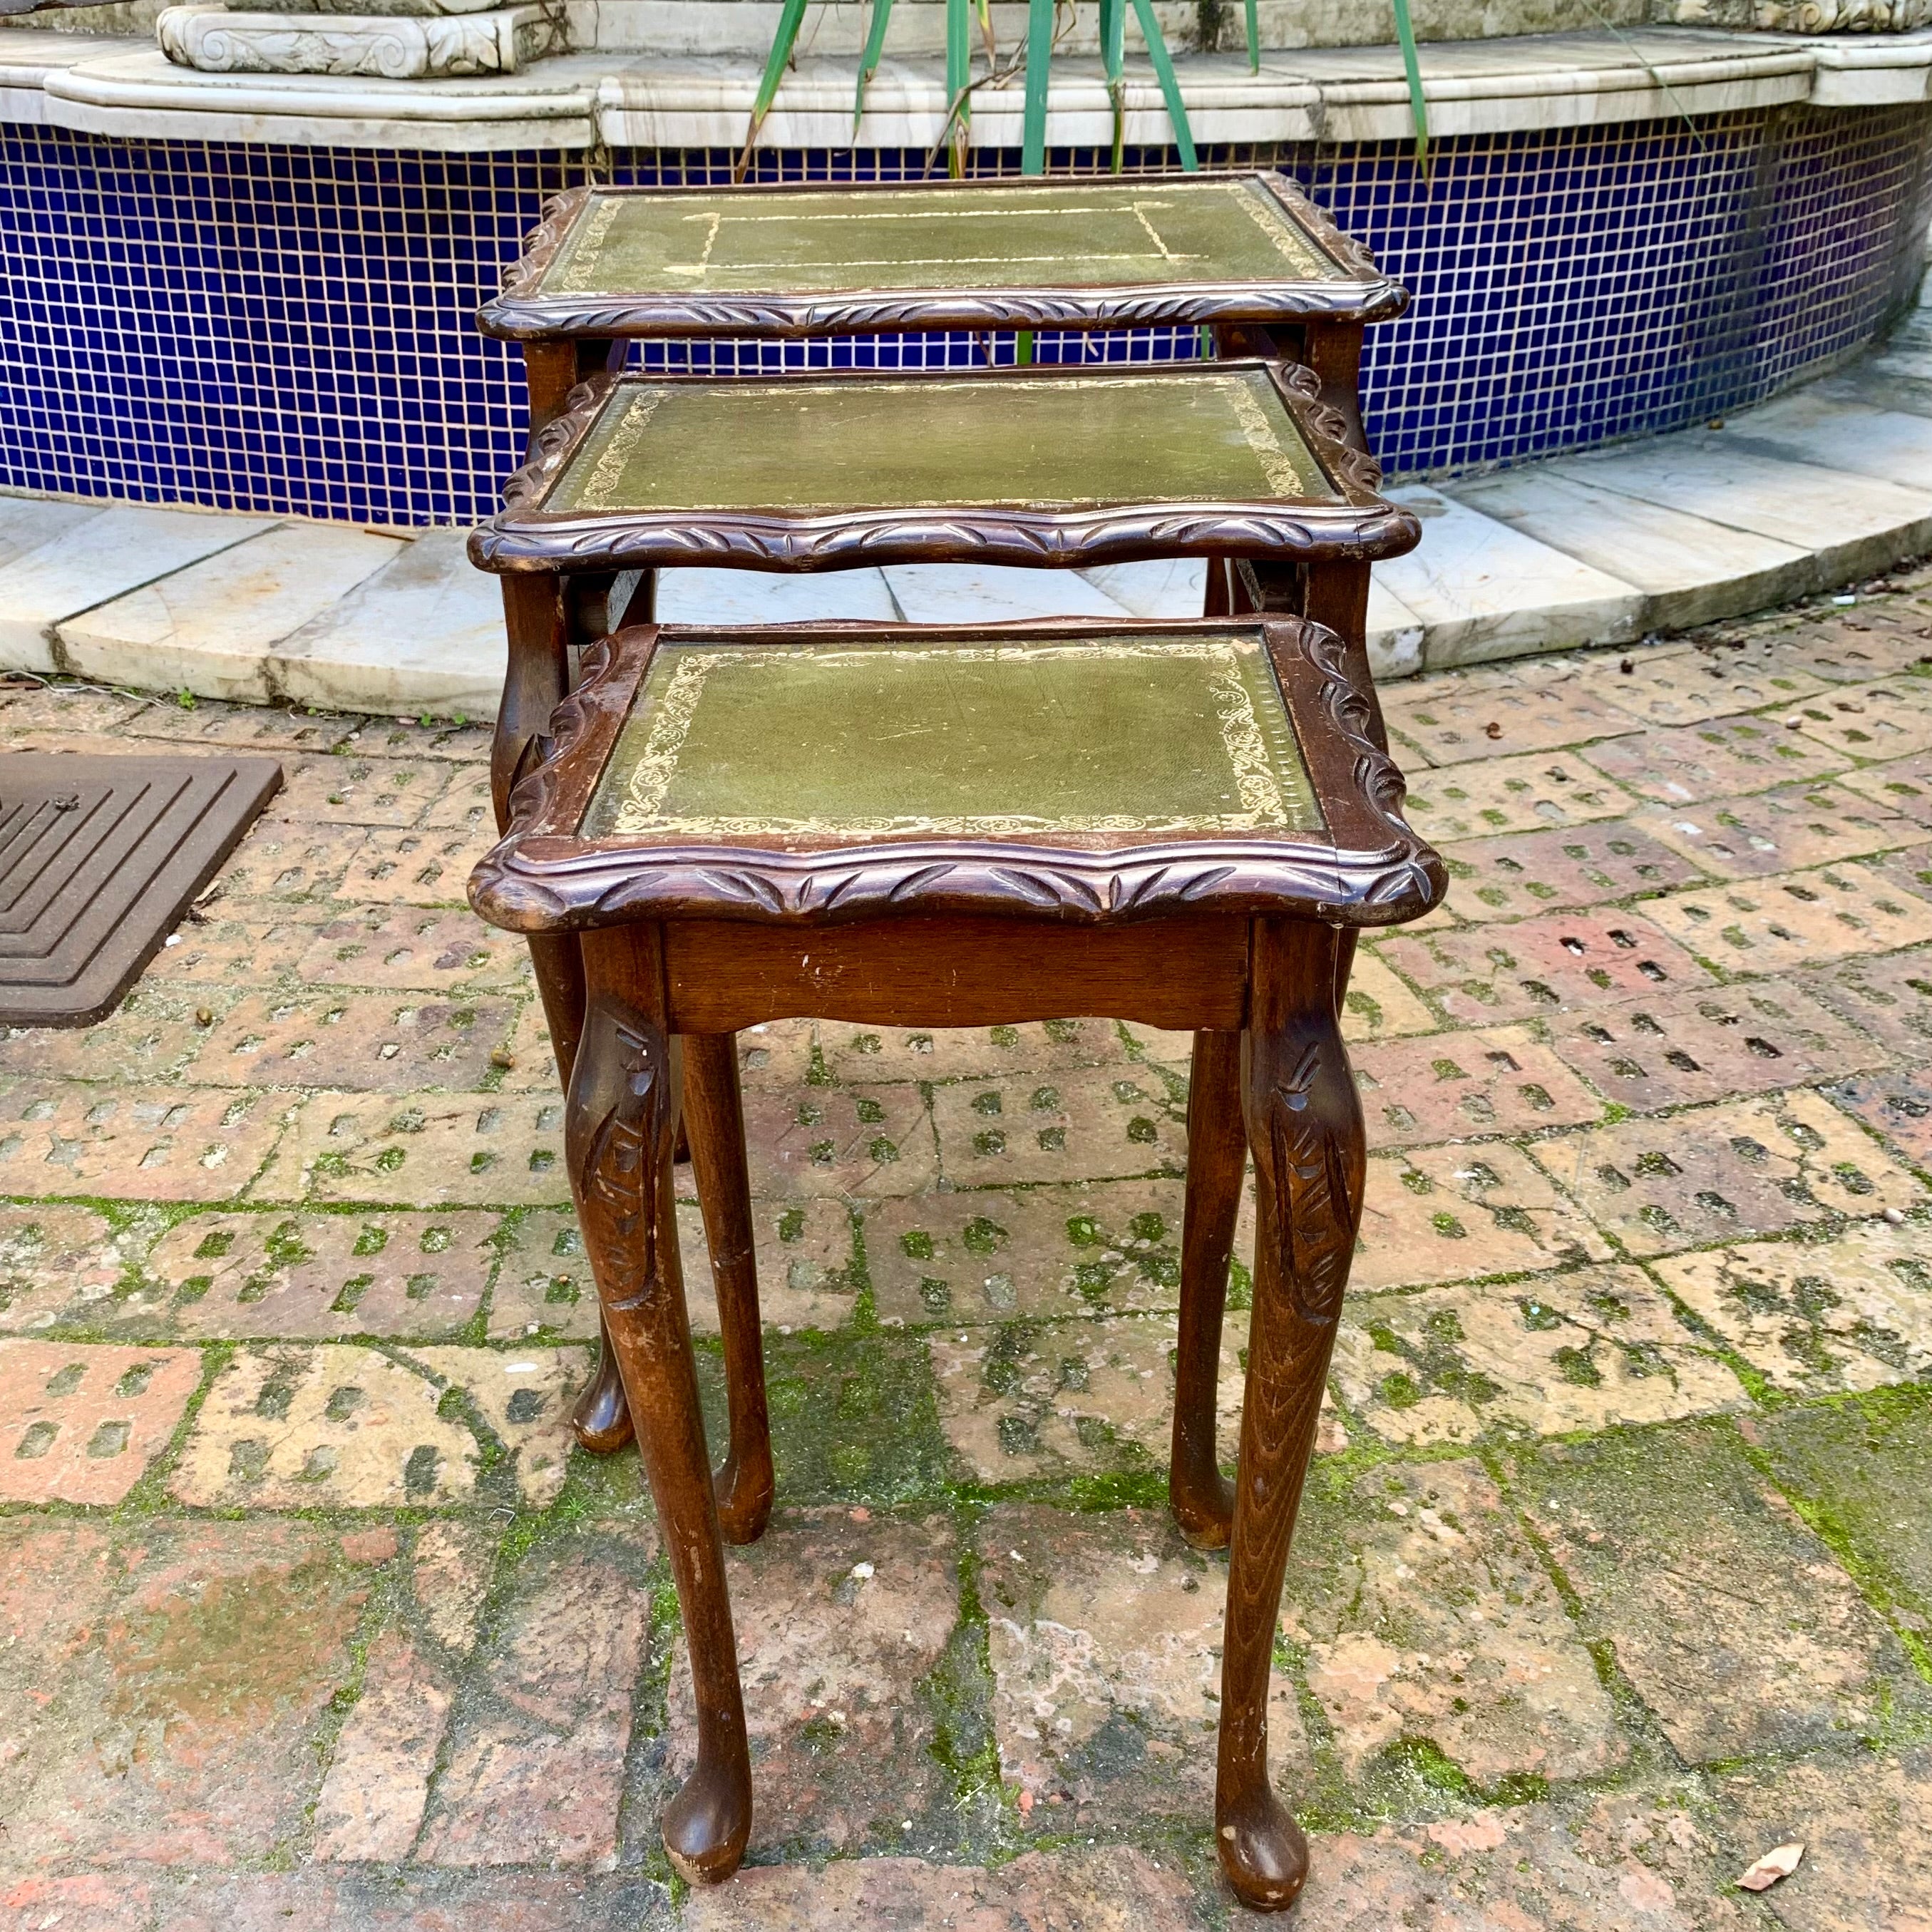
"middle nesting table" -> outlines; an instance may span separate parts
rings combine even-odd
[[[472,536],[472,560],[504,576],[510,664],[491,760],[500,821],[514,783],[548,756],[550,713],[575,684],[568,579],[701,565],[793,572],[903,563],[962,562],[1062,568],[1181,556],[1270,562],[1294,614],[1334,630],[1379,740],[1360,621],[1370,563],[1413,548],[1420,532],[1412,514],[1378,498],[1374,460],[1343,440],[1348,428],[1304,366],[1226,361],[1099,370],[1064,367],[892,377],[868,374],[718,381],[601,375],[580,386],[505,490],[506,508]],[[733,1444],[720,1503],[727,1537],[755,1536],[770,1505],[771,1469],[763,1409],[751,1230],[730,1204],[742,1197],[742,1138],[733,1043],[720,1036],[688,1070],[687,1127],[721,1303]],[[561,1072],[567,1082],[584,1025],[584,970],[574,933],[532,933],[536,968]],[[576,1418],[586,1448],[614,1450],[632,1431],[608,1346]],[[638,584],[626,602],[647,610],[648,584]]]
[[[1293,614],[1328,624],[1358,652],[1368,563],[1412,548],[1420,530],[1412,514],[1378,499],[1378,466],[1345,440],[1347,425],[1304,366],[1226,361],[1094,372],[1076,366],[895,377],[867,374],[721,380],[602,376],[573,391],[571,408],[536,437],[531,459],[506,486],[506,509],[472,536],[472,561],[505,575],[511,663],[492,759],[500,817],[517,775],[533,765],[552,709],[574,683],[564,581],[694,565],[802,572],[896,563],[958,562],[1058,568],[1183,556],[1264,561],[1298,567]],[[647,610],[648,586],[636,584],[625,602]]]

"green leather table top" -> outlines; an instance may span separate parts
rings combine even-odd
[[[882,506],[1063,507],[1164,501],[1336,502],[1340,500],[1264,373],[1254,368],[1216,370],[1212,364],[1159,374],[902,380],[874,376],[845,384],[797,381],[666,384],[631,378],[616,385],[579,448],[543,500],[544,513],[766,510],[806,512]]]
[[[1257,636],[1168,634],[1157,641],[1104,634],[1073,641],[993,639],[915,644],[675,643],[658,650],[595,788],[579,831],[580,838],[652,842],[786,836],[843,838],[1319,831],[1324,820],[1266,650]]]
[[[1186,183],[1060,182],[1026,189],[939,189],[660,196],[593,192],[533,292],[538,296],[848,291],[868,289],[1114,286],[1190,282],[1344,279],[1344,272],[1326,256],[1258,180],[1238,178]]]

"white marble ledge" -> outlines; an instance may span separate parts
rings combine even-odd
[[[1884,37],[1896,42],[1891,48],[1865,45],[1866,36],[1845,37],[1822,43],[1808,43],[1816,61],[1810,98],[1813,104],[1825,107],[1911,104],[1932,98],[1932,34],[1922,32],[1906,35]]]
[[[364,77],[202,73],[173,65],[157,50],[81,62],[46,77],[44,119],[50,124],[110,136],[462,152],[587,147],[596,140],[596,82],[608,62],[599,56],[561,56],[514,75],[393,82]]]
[[[780,18],[782,0],[574,0],[594,27],[578,44],[659,55],[736,55],[764,58]],[[1259,44],[1268,50],[1354,46],[1394,40],[1388,0],[1256,0]],[[1545,32],[1567,10],[1545,0],[1430,0],[1418,28],[1429,40],[1464,40]],[[812,0],[803,13],[798,44],[805,57],[850,56],[860,51],[870,26],[870,8],[860,0]],[[892,58],[944,53],[946,9],[939,0],[900,0],[890,16],[884,51]],[[1064,13],[1055,25],[1055,48],[1066,55],[1098,52],[1098,10],[1084,8]],[[1150,0],[1168,45],[1178,50],[1193,45],[1199,24],[1196,0]],[[1029,8],[1019,0],[993,0],[989,10],[997,44],[1003,51],[1016,47],[1026,37]],[[1646,19],[1646,0],[1593,0],[1587,16],[1598,26],[1637,28]],[[1239,40],[1239,26],[1231,14],[1223,29]]]
[[[760,70],[756,58],[590,52],[556,57],[513,76],[389,82],[351,76],[197,74],[130,42],[10,32],[0,35],[0,90],[14,102],[8,117],[120,136],[475,151],[608,146],[729,146],[740,140]],[[1512,131],[1810,102],[1846,107],[1932,98],[1932,32],[1842,40],[1677,28],[1430,44],[1420,52],[1432,130],[1439,136]],[[1176,60],[1197,138],[1204,141],[1404,140],[1412,132],[1406,86],[1395,49],[1372,46],[1270,53],[1256,75],[1240,55],[1181,56]],[[763,137],[767,146],[852,146],[850,58],[804,58],[786,79]],[[858,146],[929,146],[939,136],[946,100],[942,62],[916,56],[881,64]],[[1112,139],[1111,110],[1096,60],[1064,57],[1054,63],[1048,142],[1081,145]],[[1165,142],[1168,124],[1150,67],[1130,62],[1126,136],[1131,143]],[[981,146],[1016,146],[1024,105],[1016,85],[976,96],[972,139]],[[572,0],[580,34],[592,0]]]
[[[0,122],[38,125],[45,122],[45,84],[49,75],[84,60],[107,58],[126,50],[130,44],[126,39],[58,33],[43,29],[10,28],[0,34]]]
[[[606,142],[614,146],[731,146],[742,141],[761,70],[754,60],[696,58],[640,60],[607,76],[599,87],[597,113]],[[1184,69],[1184,88],[1196,140],[1204,142],[1315,140],[1320,124],[1321,95],[1313,86],[1265,60],[1260,75],[1251,74],[1244,60],[1216,56],[1198,58]],[[802,61],[782,86],[760,139],[768,148],[853,146],[853,71],[848,61]],[[883,62],[869,87],[856,146],[928,148],[940,138],[949,98],[941,61]],[[1112,106],[1098,60],[1061,58],[1054,62],[1046,136],[1049,146],[1105,145],[1112,140]],[[1124,139],[1129,145],[1163,145],[1172,137],[1164,100],[1149,64],[1130,61],[1124,98]],[[982,88],[974,98],[971,136],[975,146],[1012,148],[1022,145],[1024,94],[1018,80],[1002,88]]]

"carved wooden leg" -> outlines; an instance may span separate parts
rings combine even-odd
[[[568,659],[562,598],[557,578],[547,574],[509,574],[502,578],[508,652],[506,676],[493,739],[490,773],[493,806],[499,831],[508,828],[509,794],[517,781],[540,760],[551,714],[567,691]]]
[[[1359,376],[1363,340],[1362,323],[1358,320],[1343,322],[1310,321],[1304,328],[1304,356],[1322,382],[1322,400],[1343,416],[1346,440],[1360,450],[1369,449],[1359,413]]]
[[[568,686],[565,604],[556,578],[511,574],[502,580],[509,649],[508,670],[493,742],[491,767],[493,803],[500,831],[508,826],[510,794],[519,777],[540,758],[550,717]],[[544,1006],[561,1082],[567,1092],[584,1020],[584,980],[579,941],[571,934],[532,936],[530,942],[538,990]],[[579,1441],[592,1454],[610,1454],[632,1440],[633,1431],[607,1326],[602,1329],[598,1366],[573,1412],[573,1427]]]
[[[1204,1030],[1194,1036],[1187,1116],[1187,1162],[1170,1482],[1170,1508],[1189,1542],[1202,1549],[1222,1548],[1229,1540],[1234,1505],[1233,1487],[1220,1473],[1216,1447],[1216,1402],[1220,1342],[1231,1252],[1244,1175],[1246,1145],[1240,1106],[1240,1034]]]
[[[1384,750],[1388,736],[1366,654],[1366,615],[1370,576],[1366,566],[1351,562],[1292,566],[1244,562],[1237,568],[1235,602],[1238,608],[1271,614],[1279,611],[1298,614],[1332,628],[1343,639],[1350,662],[1350,675],[1370,700],[1367,734]],[[1334,997],[1338,1016],[1342,1010],[1355,953],[1357,934],[1352,928],[1340,935]],[[1343,356],[1348,353],[1347,331],[1336,332]],[[1350,417],[1359,436],[1359,418]]]
[[[621,340],[581,338],[525,342],[523,349],[530,403],[530,428],[532,437],[565,411],[570,390],[590,376],[604,370],[621,371],[628,353],[628,343]]]
[[[686,1124],[717,1294],[724,1349],[730,1425],[730,1450],[714,1484],[722,1528],[727,1541],[742,1544],[757,1540],[769,1520],[774,1489],[754,1238],[735,1035],[689,1035],[684,1039]]]
[[[1337,935],[1334,999],[1338,1024],[1343,1014],[1349,980],[1356,955],[1358,933],[1352,928]]]
[[[1299,616],[1334,631],[1343,642],[1349,677],[1367,698],[1370,714],[1364,724],[1367,734],[1381,748],[1387,749],[1387,734],[1366,649],[1366,618],[1370,574],[1368,565],[1348,560],[1304,565],[1242,560],[1234,567],[1233,600],[1235,612]]]
[[[1248,1135],[1256,1167],[1258,1222],[1253,1310],[1237,1482],[1224,1645],[1216,1807],[1216,1847],[1229,1882],[1244,1902],[1262,1910],[1283,1909],[1297,1897],[1307,1874],[1306,1842],[1268,1782],[1267,1718],[1270,1663],[1286,1561],[1309,1460],[1357,1229],[1365,1177],[1364,1132],[1358,1094],[1334,1018],[1335,934],[1312,922],[1256,922],[1250,1031],[1244,1043],[1242,1088]]]
[[[679,1262],[671,1167],[681,1082],[677,1052],[664,1028],[662,938],[655,928],[626,927],[585,935],[589,994],[584,1034],[571,1084],[566,1115],[566,1150],[583,1232],[676,1581],[694,1677],[698,1734],[697,1767],[666,1809],[662,1830],[675,1869],[692,1882],[718,1882],[737,1868],[749,1834],[752,1804],[748,1750],[730,1604]]]

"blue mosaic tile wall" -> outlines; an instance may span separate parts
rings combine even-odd
[[[0,485],[405,524],[470,521],[488,513],[518,452],[525,400],[516,356],[476,335],[470,317],[552,192],[583,177],[581,155],[445,155],[123,140],[0,125]],[[1218,150],[1210,164],[1272,163],[1295,175],[1416,294],[1406,317],[1372,332],[1363,378],[1370,434],[1393,474],[1436,476],[1691,423],[1754,401],[1867,340],[1910,292],[1926,224],[1932,112],[1906,107],[1831,112],[1799,109],[1436,142],[1426,182],[1405,143]],[[856,344],[693,345],[651,357],[722,371],[851,362],[922,366],[1012,356],[1011,340],[896,337]],[[922,154],[793,153],[760,157],[766,178],[900,178],[920,168]],[[1138,358],[1192,352],[1190,332],[1151,332],[1130,338],[1040,338],[1040,357]],[[618,154],[618,179],[722,180],[730,157],[706,152]],[[1087,152],[1056,155],[1055,166],[1094,171],[1107,158]],[[1017,155],[989,154],[980,166],[1012,172]]]

